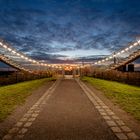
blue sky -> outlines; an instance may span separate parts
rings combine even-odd
[[[8,41],[12,46],[34,58],[42,60],[42,59],[49,60],[50,62],[62,60],[73,59],[94,59],[97,57],[107,55],[117,50],[126,46],[132,41],[134,41],[139,37],[140,33],[140,0],[0,0],[0,37]]]

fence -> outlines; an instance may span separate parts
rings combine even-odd
[[[45,72],[40,72],[37,74],[30,74],[25,72],[21,72],[15,71],[17,72],[14,72],[8,75],[4,75],[0,77],[0,85],[5,85],[12,84],[20,82],[32,80],[44,78],[52,77],[53,73],[52,75],[52,72],[49,71]]]
[[[83,69],[81,73],[82,73],[83,76],[89,76],[93,77],[107,80],[116,81],[129,84],[140,86],[140,72],[123,72],[115,70],[111,70],[107,71],[102,69],[93,68],[89,68],[87,67]]]

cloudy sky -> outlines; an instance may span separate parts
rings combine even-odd
[[[135,41],[140,34],[140,0],[0,0],[0,37],[4,39],[10,43],[14,47],[23,52],[36,59],[45,60],[49,60],[50,62],[62,60],[75,59],[93,59],[102,56],[107,55],[117,50],[126,46],[132,41]]]

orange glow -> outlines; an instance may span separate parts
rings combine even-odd
[[[65,70],[71,71],[73,68],[71,66],[67,66],[66,65]]]

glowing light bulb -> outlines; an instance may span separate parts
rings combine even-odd
[[[0,43],[1,47],[3,44],[1,41]]]
[[[14,50],[11,52],[15,54],[16,53]]]
[[[10,48],[8,48],[8,51],[12,51],[12,49]]]
[[[129,49],[130,48],[126,48],[125,51],[128,51]]]
[[[19,53],[15,53],[19,56],[21,55]]]
[[[136,42],[132,45],[137,46],[139,44]]]
[[[124,53],[126,51],[122,50],[121,53]]]
[[[129,45],[129,49],[133,48],[132,44],[130,47]]]
[[[2,46],[5,48],[7,48],[7,46],[5,45]]]

